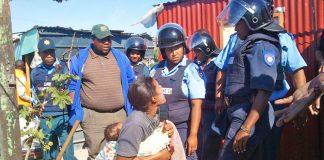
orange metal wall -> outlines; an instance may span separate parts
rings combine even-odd
[[[185,29],[187,36],[191,36],[193,32],[199,29],[207,29],[212,35],[218,45],[220,44],[219,35],[219,29],[216,21],[216,17],[230,0],[178,0],[177,2],[165,3],[165,8],[159,15],[157,19],[158,27],[166,23],[172,22],[180,24]],[[275,7],[285,7],[284,17],[285,21],[285,28],[295,36],[296,43],[300,52],[308,65],[305,71],[308,80],[309,80],[316,75],[316,64],[314,50],[314,33],[312,11],[312,0],[275,0]],[[285,126],[282,138],[280,150],[280,159],[285,160],[301,160],[324,159],[324,115],[318,116],[311,116],[308,121],[306,127],[299,129],[294,128],[291,124]],[[324,0],[314,0],[315,2],[317,37],[318,38],[324,28]],[[324,105],[322,105],[321,113],[324,114]],[[189,58],[193,59],[193,54],[189,53]]]

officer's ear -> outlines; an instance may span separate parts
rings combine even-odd
[[[151,102],[152,104],[156,104],[157,103],[157,99],[155,95],[153,97],[152,95]]]

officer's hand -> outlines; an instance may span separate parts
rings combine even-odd
[[[321,97],[317,98],[315,102],[311,105],[308,107],[309,111],[310,111],[311,115],[318,115],[320,110],[320,105]]]
[[[294,119],[293,120],[293,127],[297,128],[295,129],[300,129],[304,127],[306,124],[308,120],[307,110],[305,109],[303,110],[296,115],[298,116]]]
[[[278,105],[283,105],[292,103],[303,98],[305,95],[301,89],[297,89],[293,94],[293,95],[286,98],[280,99],[275,101],[275,104]]]
[[[170,122],[166,121],[165,120],[162,132],[164,133],[168,133],[168,136],[171,137],[173,135],[174,131],[172,125],[171,126]]]
[[[294,96],[289,96],[289,97],[276,100],[274,103],[276,105],[283,105],[292,103],[294,98],[292,97]]]
[[[301,112],[304,110],[304,107],[307,102],[303,101],[305,100],[300,100],[293,103],[288,107],[284,109],[277,111],[274,112],[274,115],[279,118],[276,123],[277,126],[280,127],[285,123],[287,123],[293,119]]]
[[[198,143],[198,139],[197,135],[189,135],[189,137],[187,139],[186,145],[187,155],[190,156],[197,150]]]
[[[233,151],[237,153],[241,153],[246,151],[246,147],[249,139],[250,138],[250,134],[247,133],[241,130],[239,130],[236,135],[234,139],[233,148],[235,150]]]

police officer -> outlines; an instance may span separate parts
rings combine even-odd
[[[185,40],[185,34],[182,27],[180,25],[173,23],[164,24],[159,30],[158,35],[158,43],[161,53],[166,58],[157,65],[153,67],[151,74],[159,83],[162,87],[163,92],[166,98],[166,103],[168,106],[168,119],[176,125],[187,154],[187,159],[197,159],[196,153],[198,142],[198,132],[201,116],[201,105],[205,95],[205,89],[204,82],[199,73],[199,68],[196,64],[191,62],[186,58],[185,54],[187,54],[189,50],[186,45]]]
[[[69,119],[67,109],[68,108],[60,109],[58,105],[55,105],[51,99],[51,95],[46,94],[46,95],[38,97],[41,102],[48,101],[43,109],[43,117],[40,117],[40,128],[42,129],[45,136],[44,141],[46,143],[50,142],[48,141],[54,142],[49,151],[43,151],[43,159],[46,160],[55,159],[59,152],[60,148],[59,144],[64,144],[68,135],[70,128],[68,122]],[[36,95],[40,95],[46,88],[54,86],[54,83],[52,79],[55,73],[62,74],[68,73],[68,70],[64,62],[60,61],[55,58],[55,46],[54,41],[48,38],[44,38],[39,41],[38,46],[39,53],[43,62],[31,71],[31,84],[34,91],[35,89]],[[63,158],[72,160],[76,159],[74,156],[74,151],[72,142],[70,142],[64,154]],[[52,117],[51,124],[52,122],[52,127],[50,128],[46,125],[46,121],[48,117]]]
[[[204,74],[204,78],[206,90],[205,98],[203,102],[202,109],[202,117],[200,129],[199,134],[199,144],[198,153],[199,159],[206,160],[210,159],[213,160],[217,158],[218,151],[219,147],[218,145],[219,139],[211,129],[211,125],[216,116],[214,111],[215,99],[215,91],[216,81],[217,67],[213,61],[214,61],[219,51],[219,50],[210,34],[205,30],[199,30],[192,35],[190,42],[190,48],[195,54],[195,63],[200,66]]]
[[[278,69],[278,71],[281,76],[278,76],[275,90],[272,94],[270,100],[272,104],[274,100],[284,97],[287,93],[290,88],[289,84],[287,82],[284,78],[284,72],[291,74],[294,81],[295,88],[299,88],[305,84],[306,80],[303,68],[307,66],[304,60],[300,54],[294,42],[294,37],[289,33],[280,31],[278,35],[281,47],[281,69]],[[232,54],[237,46],[243,41],[238,38],[237,33],[234,33],[230,38],[230,39],[224,50],[221,51],[219,55],[215,61],[216,65],[220,68],[218,75],[219,79],[222,79],[224,71],[227,69],[227,65],[229,58],[230,54]],[[265,148],[264,155],[263,159],[277,159],[278,151],[282,129],[281,127],[273,126],[270,133],[267,137],[264,143]],[[272,17],[273,11],[273,0],[265,0],[267,7]],[[299,121],[301,124],[305,123],[305,117],[302,113]],[[216,108],[222,108],[221,101],[216,101],[217,105]],[[273,109],[276,110],[283,108],[283,106],[274,106]],[[222,83],[216,83],[220,86],[222,86]],[[279,32],[272,28],[275,32]],[[271,112],[269,116],[273,116]],[[219,94],[218,97],[222,97]]]
[[[284,31],[278,24],[274,22],[268,9],[264,1],[256,0],[234,0],[228,4],[218,17],[218,21],[223,25],[235,25],[235,29],[239,38],[243,40],[234,52],[229,56],[225,87],[225,99],[229,107],[226,110],[226,118],[229,124],[227,125],[224,145],[220,152],[219,159],[262,159],[259,152],[261,143],[270,131],[271,127],[269,121],[268,111],[269,107],[268,101],[272,91],[275,89],[275,84],[277,77],[277,66],[280,61],[280,45],[277,31]]]
[[[142,61],[145,56],[145,51],[146,53],[147,46],[143,38],[139,37],[131,37],[127,39],[125,45],[126,54],[129,59],[131,63],[131,65],[135,74],[136,78],[139,77],[145,77],[149,76],[149,70],[148,68]]]

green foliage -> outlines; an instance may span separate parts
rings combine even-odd
[[[29,118],[29,113],[30,115],[29,110],[29,109],[30,108],[26,107],[23,106],[19,111],[19,113],[20,117],[25,119]]]
[[[52,127],[52,122],[51,124],[50,120],[47,119],[46,122],[47,127],[51,129]]]
[[[53,143],[54,142],[50,141],[47,143],[43,142],[42,144],[43,146],[43,150],[46,151],[50,150],[51,146],[53,146]]]
[[[72,101],[68,94],[69,94],[69,92],[66,88],[65,90],[65,85],[66,83],[71,81],[72,80],[78,80],[79,78],[78,76],[67,74],[54,74],[52,79],[54,82],[54,87],[50,87],[46,89],[46,92],[50,94],[51,94],[51,98],[53,99],[53,105],[59,105],[60,109],[64,109],[66,106],[67,105],[71,105],[72,103]]]
[[[74,75],[68,74],[54,74],[52,80],[55,82],[55,86],[58,87],[64,87],[64,84],[68,82],[73,79],[76,80],[80,79],[79,78],[79,77]]]
[[[26,119],[26,126],[28,126],[30,122],[32,122],[36,116],[38,117],[42,117],[43,115],[43,108],[49,101],[53,101],[53,105],[57,105],[61,108],[59,109],[64,109],[67,105],[71,105],[72,101],[69,95],[68,86],[69,82],[72,80],[77,80],[80,78],[79,77],[75,75],[65,74],[59,74],[57,73],[53,75],[52,81],[54,82],[54,86],[46,88],[44,91],[43,90],[39,96],[38,94],[38,100],[40,99],[44,99],[44,101],[37,104],[32,107],[33,108],[28,107],[24,107],[20,109],[19,113],[20,117]],[[42,129],[34,129],[32,128],[25,131],[21,129],[21,135],[23,136],[27,135],[29,137],[23,142],[29,146],[32,144],[33,140],[37,140],[42,144],[44,151],[46,151],[50,149],[53,144],[51,141],[47,142],[44,141],[45,137],[51,136],[49,135],[44,135]],[[46,125],[48,128],[52,128],[52,122],[51,124],[52,117],[44,117],[42,118],[46,118]],[[46,98],[44,97],[49,97],[50,95],[50,98]]]
[[[24,140],[24,144],[26,144],[30,146],[31,146],[31,145],[33,141],[33,140],[37,140],[38,141],[43,145],[44,151],[46,151],[50,149],[50,146],[54,145],[52,144],[54,143],[50,141],[46,143],[44,140],[45,136],[43,132],[43,129],[35,130],[32,128],[25,131],[21,131],[21,135],[23,136],[27,135],[28,137],[28,138]]]

